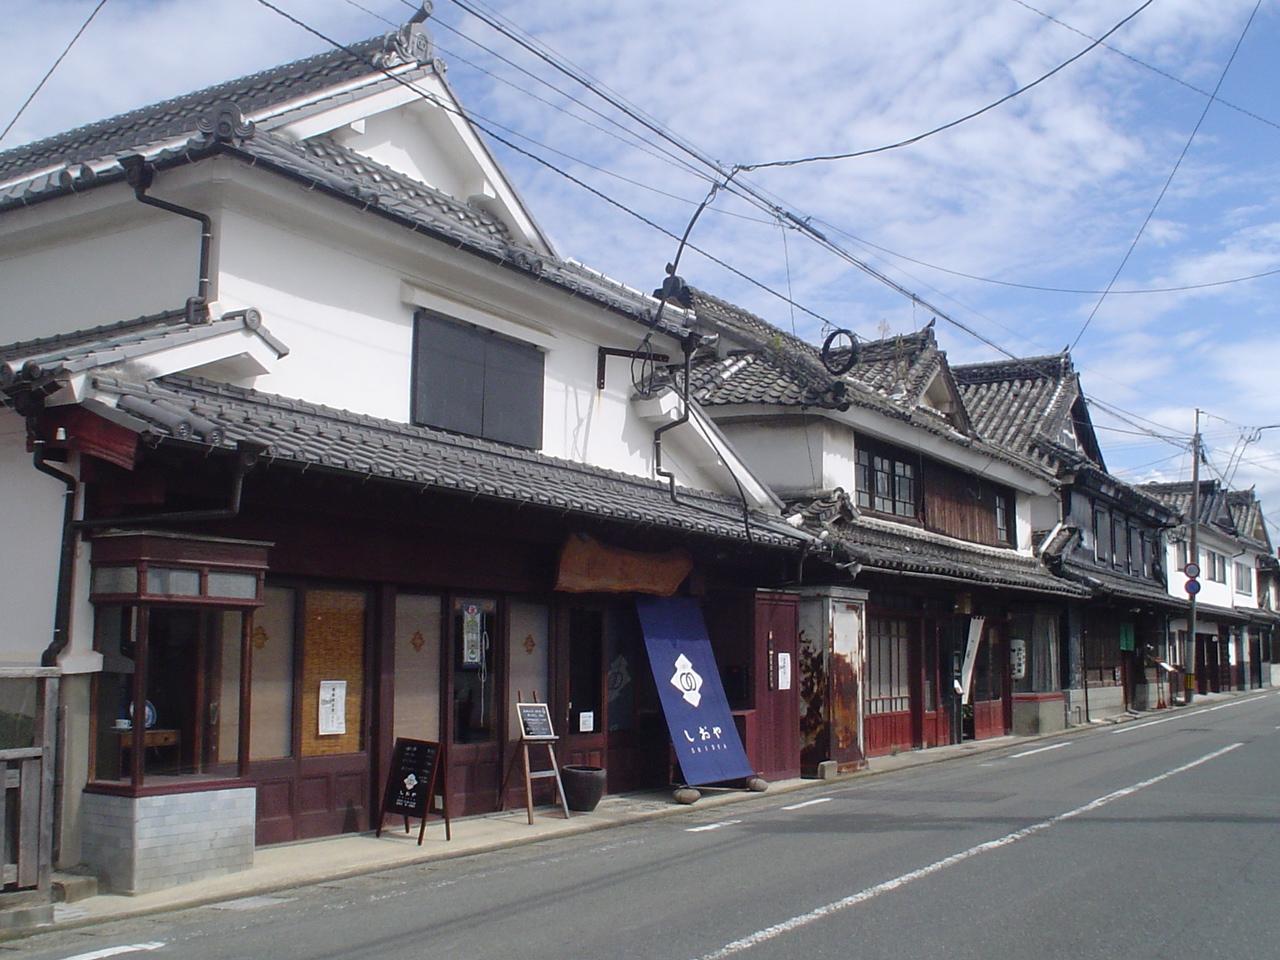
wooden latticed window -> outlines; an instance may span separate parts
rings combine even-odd
[[[895,457],[890,452],[859,448],[857,455],[856,500],[859,507],[883,514],[913,519],[918,517],[918,492],[915,466],[903,458]]]

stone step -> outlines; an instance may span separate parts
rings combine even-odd
[[[92,875],[61,872],[54,872],[52,879],[53,894],[55,902],[72,903],[94,896],[98,894],[98,878]]]

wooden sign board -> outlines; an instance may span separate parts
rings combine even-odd
[[[394,745],[376,836],[380,836],[385,816],[389,813],[404,816],[406,832],[409,832],[409,818],[418,818],[421,822],[417,844],[422,845],[428,815],[436,811],[435,799],[437,788],[445,795],[443,780],[440,774],[442,759],[441,745],[437,742],[397,738]],[[446,839],[451,840],[451,827],[446,798],[438,809],[445,821]]]
[[[516,703],[522,739],[528,741],[556,740],[553,728],[550,712],[549,705],[545,703],[523,703]]]

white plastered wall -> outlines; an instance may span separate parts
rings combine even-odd
[[[854,489],[853,434],[845,428],[837,427],[818,417],[810,417],[803,424],[791,417],[777,423],[768,419],[723,421],[717,424],[759,478],[783,498],[841,487],[852,495]],[[714,417],[715,407],[708,410]]]
[[[39,665],[42,654],[52,640],[66,486],[36,470],[26,449],[24,421],[10,410],[0,408],[0,528],[4,529],[8,548],[0,552],[0,609],[4,610],[4,629],[0,636],[0,661],[28,665]]]
[[[260,205],[234,195],[220,213],[219,301],[223,310],[254,306],[262,312],[264,324],[291,349],[272,371],[243,385],[404,423],[410,416],[413,313],[422,306],[536,345],[545,356],[543,453],[651,478],[653,427],[634,414],[629,361],[609,360],[604,391],[596,388],[598,346],[634,349],[644,332],[641,325],[512,271],[313,196],[310,205],[326,204],[323,217],[277,208],[272,203],[289,197],[290,186],[254,184],[269,194]],[[691,463],[681,464],[676,449],[674,462],[680,483],[719,489],[720,485]]]
[[[197,222],[142,206],[124,186],[107,186],[87,194],[61,198],[23,210],[8,212],[0,220],[0,304],[0,343],[9,343],[128,319],[181,307],[196,291],[200,228]],[[162,174],[153,193],[165,197],[168,182]]]

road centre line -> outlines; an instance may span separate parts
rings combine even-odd
[[[1009,756],[1008,759],[1016,759],[1048,751],[1059,749],[1066,746],[1070,745],[1075,741],[1065,741],[1046,746],[1020,752]]]
[[[1047,829],[1061,822],[1088,813],[1220,757],[1244,745],[1236,742],[1155,776],[1104,795],[1078,807],[992,840],[979,844],[930,864],[755,932],[702,956],[698,960],[722,960],[839,912],[900,888],[976,856],[1010,845]]]
[[[166,946],[164,942],[147,942],[106,948],[76,955],[63,960],[99,960],[124,954],[143,951],[152,951]]]
[[[832,797],[822,797],[786,806],[780,808],[785,811],[791,811],[815,805],[831,802]]]
[[[1265,694],[1260,696],[1253,696],[1221,704],[1211,707],[1195,710],[1189,713],[1180,713],[1160,719],[1137,724],[1126,724],[1114,730],[1108,731],[1112,736],[1144,729],[1148,727],[1169,722],[1188,717],[1192,717],[1209,712],[1259,701],[1272,694]]]
[[[687,828],[686,832],[706,832],[741,823],[741,820],[734,819],[703,825],[697,827]]]

